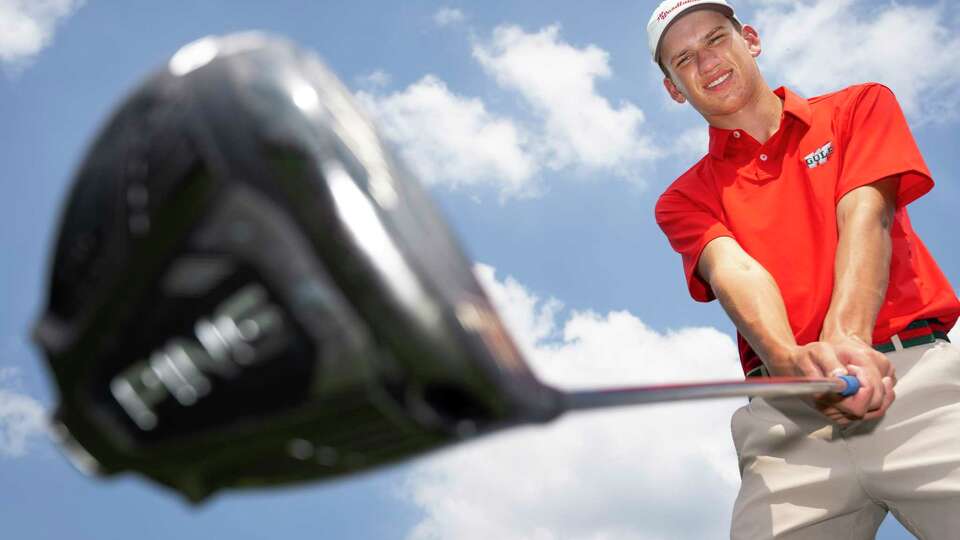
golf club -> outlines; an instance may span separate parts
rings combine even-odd
[[[255,32],[204,38],[184,47],[125,99],[99,132],[78,170],[64,208],[50,269],[47,305],[33,332],[51,367],[61,400],[52,420],[61,445],[79,469],[101,476],[134,470],[198,503],[220,489],[288,484],[347,475],[512,426],[550,421],[567,411],[687,399],[739,396],[789,396],[857,392],[857,379],[765,379],[565,392],[540,382],[530,369],[471,271],[471,265],[424,190],[401,163],[335,76],[313,55],[280,38]]]

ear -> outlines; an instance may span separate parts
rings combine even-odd
[[[679,89],[669,77],[664,77],[663,82],[665,88],[669,94],[672,99],[678,103],[682,104],[686,102],[686,97],[681,93]]]
[[[760,37],[758,31],[753,27],[749,25],[743,25],[741,31],[741,35],[746,43],[748,51],[754,58],[758,57],[762,52]]]

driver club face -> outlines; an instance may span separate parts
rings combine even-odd
[[[63,214],[52,264],[47,309],[36,325],[35,337],[48,359],[62,398],[53,424],[77,466],[101,474],[135,470],[198,501],[223,488],[282,484],[338,476],[409,457],[480,434],[519,423],[545,421],[560,413],[561,397],[533,377],[471,272],[470,264],[424,191],[397,160],[336,78],[313,56],[278,38],[249,33],[200,40],[183,48],[125,101],[102,129],[78,171]]]

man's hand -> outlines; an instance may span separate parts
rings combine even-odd
[[[893,369],[886,357],[857,338],[844,338],[829,342],[821,341],[789,348],[778,358],[772,359],[767,365],[772,375],[782,376],[829,377],[849,374],[857,377],[861,384],[860,390],[852,396],[842,398],[834,394],[824,394],[814,397],[813,405],[823,414],[840,425],[846,425],[855,420],[869,420],[882,416],[895,398],[893,387],[896,378]]]
[[[857,336],[845,336],[829,340],[839,360],[846,367],[849,373],[857,376],[861,383],[861,390],[856,394],[832,404],[836,411],[831,417],[845,417],[848,421],[855,419],[871,420],[883,416],[895,398],[894,386],[896,379],[894,368],[885,355],[877,351]],[[828,402],[826,409],[831,408]],[[842,424],[849,423],[837,420]]]

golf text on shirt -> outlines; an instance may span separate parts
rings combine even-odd
[[[804,157],[805,162],[810,169],[826,163],[829,156],[832,154],[833,150],[832,142],[827,142],[823,147],[819,148],[810,154]]]

